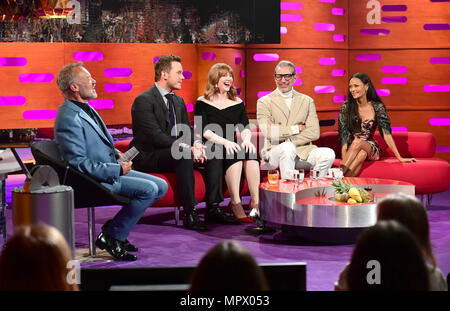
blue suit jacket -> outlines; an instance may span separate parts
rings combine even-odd
[[[54,131],[55,139],[65,160],[80,171],[89,175],[100,182],[111,184],[118,182],[121,170],[120,166],[117,162],[116,155],[119,151],[114,148],[113,140],[104,123],[100,124],[103,128],[102,130],[91,117],[79,107],[71,101],[66,99],[63,104],[59,107],[55,122]]]

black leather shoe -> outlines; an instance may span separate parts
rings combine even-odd
[[[122,245],[125,250],[129,252],[137,252],[138,250],[138,248],[134,245],[129,242],[127,238],[124,242],[118,241],[123,244]],[[106,223],[101,227],[103,232],[106,228],[108,226],[111,221],[111,219],[107,220],[109,221],[104,222]]]
[[[185,213],[184,217],[183,218],[183,226],[188,229],[200,231],[206,231],[207,229],[206,225],[200,219],[196,211],[194,209],[193,211],[189,213]]]
[[[103,232],[101,232],[98,237],[95,243],[97,247],[108,252],[114,259],[124,261],[133,261],[138,260],[136,256],[128,253],[124,248],[122,242],[111,237],[107,235]]]
[[[226,215],[218,205],[213,205],[215,206],[207,207],[207,210],[205,214],[205,221],[208,222],[214,222],[224,224],[233,224],[238,225],[243,223],[238,219],[237,218]]]

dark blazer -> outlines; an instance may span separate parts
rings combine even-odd
[[[171,135],[169,112],[160,92],[155,85],[154,86],[138,95],[134,101],[131,111],[132,115],[132,119],[133,139],[129,146],[134,146],[142,153],[138,158],[144,158],[148,159],[157,150],[171,148],[172,144],[175,140]],[[185,137],[182,142],[192,145],[194,140],[193,132],[191,126],[188,116],[184,100],[179,96],[175,94],[173,98],[177,124],[185,124],[184,128],[189,128],[189,133],[179,133],[178,137]]]

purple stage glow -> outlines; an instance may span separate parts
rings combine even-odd
[[[405,5],[383,5],[381,9],[385,12],[402,11],[407,11],[407,6]]]
[[[0,57],[0,67],[19,66],[25,66],[27,63],[27,59],[23,57]]]
[[[320,31],[335,31],[335,26],[334,24],[320,23],[316,23],[314,26],[315,30]]]
[[[253,60],[256,61],[278,61],[279,57],[279,55],[275,53],[255,53],[253,56]]]
[[[130,83],[106,83],[104,87],[105,92],[127,92],[131,90],[132,88],[132,84]]]
[[[57,111],[55,110],[28,110],[23,112],[23,118],[27,120],[46,119],[55,119],[56,117]]]
[[[130,68],[106,68],[104,71],[105,78],[106,77],[129,77],[132,73],[132,69]]]
[[[336,63],[336,61],[334,57],[329,57],[331,58],[320,58],[319,60],[319,64],[322,65],[335,65]]]
[[[381,18],[382,22],[387,23],[406,23],[407,21],[407,17],[405,16],[386,16]]]
[[[89,100],[88,103],[91,106],[95,109],[113,109],[114,107],[114,101],[112,100]]]
[[[336,42],[345,42],[346,38],[346,36],[342,34],[337,34],[333,35],[333,40]]]
[[[334,96],[333,98],[333,102],[337,103],[341,103],[345,102],[346,98],[346,96]]]
[[[431,57],[430,59],[430,63],[433,64],[450,64],[450,57]]]
[[[382,68],[382,72],[385,73],[406,73],[408,69],[406,66],[383,66]]]
[[[424,85],[423,89],[425,93],[426,92],[450,92],[450,85]]]
[[[319,2],[324,3],[335,3],[335,0],[319,0]]]
[[[391,127],[391,130],[394,132],[408,132],[407,128],[405,127]]]
[[[240,70],[240,77],[243,78],[245,77],[245,70]]]
[[[297,74],[301,74],[303,70],[302,71],[302,67],[298,66],[295,67],[296,73]]]
[[[0,96],[0,106],[7,106],[20,105],[24,105],[26,102],[26,98],[22,96]]]
[[[388,89],[376,89],[376,91],[378,95],[378,96],[382,97],[391,95],[390,94],[390,90]]]
[[[345,70],[343,69],[333,69],[331,73],[331,75],[335,77],[340,76],[345,76]]]
[[[356,56],[356,60],[359,61],[377,61],[381,60],[381,55],[379,54],[357,54]]]
[[[19,75],[19,81],[22,83],[47,83],[52,82],[54,78],[52,73],[24,73]]]
[[[236,92],[239,97],[241,94],[241,90],[242,92],[241,88],[236,88]]]
[[[302,3],[294,2],[280,2],[280,6],[281,10],[301,10],[302,8]]]
[[[360,29],[360,35],[387,35],[391,32],[390,31],[389,29]]]
[[[345,9],[343,8],[332,8],[331,13],[332,11],[332,15],[341,15],[339,16],[345,15]]]
[[[271,93],[273,91],[260,91],[257,93],[257,97],[260,98],[267,95]]]
[[[213,52],[203,52],[202,55],[202,59],[205,60],[215,60],[216,58],[216,54]]]
[[[450,118],[433,118],[429,119],[429,124],[433,126],[450,126]]]
[[[103,59],[103,54],[102,52],[94,51],[78,51],[80,52],[75,52],[73,55],[73,59],[77,61],[102,61]]]
[[[444,24],[424,24],[423,28],[425,29],[423,30],[450,30],[450,24],[448,23]]]
[[[287,27],[280,27],[280,34],[287,34]]]
[[[450,153],[450,146],[436,146],[436,153]]]
[[[155,58],[154,56],[153,63],[155,64],[158,60],[158,59],[161,57],[157,56]]]
[[[328,85],[324,86],[315,86],[314,89],[315,93],[334,93],[335,91],[335,87],[331,85]]]
[[[283,22],[301,22],[302,20],[302,15],[298,14],[281,14],[280,17],[280,21]]]
[[[183,71],[183,75],[185,79],[191,79],[192,75],[193,74],[189,71]]]
[[[406,84],[408,81],[409,80],[405,77],[382,77],[381,81],[383,85],[384,84]]]
[[[242,56],[240,55],[237,56],[236,55],[234,61],[236,65],[241,65],[242,61]]]

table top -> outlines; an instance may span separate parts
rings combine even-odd
[[[0,141],[0,148],[28,148],[30,147],[32,142],[24,142],[6,143],[1,143]]]
[[[317,188],[333,186],[332,185],[333,178],[321,178],[314,180],[309,178],[305,178],[301,183],[288,180],[279,180],[277,184],[271,184],[267,181],[260,184],[259,187],[264,190],[283,193],[296,193],[301,190],[304,190],[312,188]],[[342,180],[352,185],[358,186],[367,185],[394,185],[411,186],[415,186],[412,184],[407,182],[387,179],[373,178],[345,177]]]
[[[6,149],[4,150],[0,150],[0,157],[3,158],[0,162],[0,174],[5,174],[10,173],[21,170],[21,168],[19,164],[15,158],[11,150],[10,149]]]

